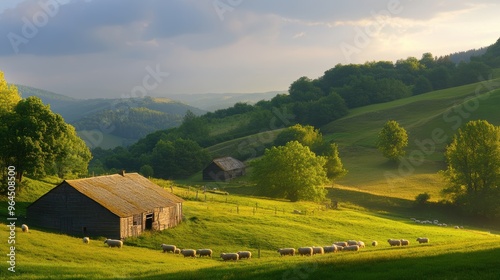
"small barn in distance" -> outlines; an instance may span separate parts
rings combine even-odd
[[[163,230],[178,225],[182,219],[182,206],[183,200],[137,173],[127,174],[123,171],[119,174],[64,181],[27,207],[27,219],[31,225],[72,235],[85,236],[100,236],[119,239],[139,235],[146,230]]]
[[[224,157],[218,158],[213,160],[203,171],[203,180],[208,181],[228,181],[237,177],[244,175],[246,167],[244,163],[238,160],[231,157]]]

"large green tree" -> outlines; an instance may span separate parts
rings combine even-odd
[[[261,189],[268,195],[275,197],[288,199],[292,201],[305,200],[319,201],[325,198],[326,192],[323,186],[328,181],[324,167],[326,161],[325,158],[316,156],[309,148],[296,141],[291,141],[284,146],[274,147],[267,149],[263,157],[257,160],[252,163],[254,169],[252,174],[252,178]]]
[[[313,126],[307,125],[296,124],[296,125],[283,129],[277,136],[274,142],[274,146],[282,146],[286,145],[289,141],[298,141],[299,143],[312,149],[314,149],[323,142],[322,138],[322,134],[316,129]]]
[[[384,126],[378,135],[377,147],[382,153],[385,157],[392,161],[397,161],[401,157],[405,155],[405,148],[408,144],[408,137],[407,133],[405,129],[399,125],[399,123],[393,120],[389,120]]]
[[[464,127],[458,130],[451,143],[447,146],[445,154],[448,167],[444,173],[450,186],[442,191],[451,195],[453,202],[467,212],[471,214],[487,217],[500,216],[500,191],[499,187],[500,183],[500,128],[493,125],[483,120],[469,121]]]
[[[64,122],[61,116],[53,113],[48,105],[44,105],[39,97],[29,97],[18,102],[11,112],[0,116],[0,121],[3,125],[1,139],[0,156],[3,162],[8,162],[16,167],[17,179],[21,181],[25,172],[29,173],[34,176],[42,176],[46,174],[57,174],[62,176],[71,173],[86,173],[88,163],[90,159],[90,152],[81,139],[77,137],[73,128]]]

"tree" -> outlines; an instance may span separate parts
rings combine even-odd
[[[307,125],[304,126],[300,124],[295,125],[287,128],[278,134],[274,142],[274,146],[282,146],[286,145],[289,141],[297,141],[301,144],[310,148],[313,149],[322,143],[322,134],[316,129],[313,126]]]
[[[328,181],[324,167],[326,160],[322,157],[317,157],[308,147],[304,146],[297,141],[290,141],[285,146],[275,147],[266,150],[264,156],[251,164],[254,168],[252,175],[252,179],[268,195],[275,197],[291,199],[291,201],[306,200],[313,200],[318,201],[324,199],[326,194],[323,185]]]
[[[21,99],[21,97],[17,89],[18,88],[13,85],[9,85],[5,79],[4,78],[4,73],[0,71],[0,115],[2,115],[12,111],[15,106]]]
[[[326,152],[323,156],[324,156],[326,160],[325,167],[327,178],[332,182],[332,186],[335,180],[342,177],[347,174],[348,171],[345,169],[343,165],[339,156],[338,150],[338,146],[336,143],[332,143],[328,145],[328,148]]]
[[[474,215],[478,215],[486,217],[491,217],[500,214],[500,204],[498,204],[500,197],[500,128],[493,125],[483,120],[469,121],[464,127],[458,130],[451,143],[447,146],[445,155],[448,166],[444,173],[449,185],[443,192],[451,195],[453,202],[467,212]]]
[[[396,121],[392,120],[386,123],[378,135],[377,147],[382,153],[385,157],[392,161],[397,161],[401,157],[405,155],[404,149],[408,144],[408,138],[406,130],[399,125]]]

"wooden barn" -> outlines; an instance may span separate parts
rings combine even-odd
[[[237,177],[244,175],[246,167],[244,163],[238,160],[231,157],[224,157],[218,158],[213,160],[203,171],[203,180],[208,181],[228,181]]]
[[[182,219],[182,206],[183,200],[137,173],[126,173],[124,171],[119,174],[64,181],[27,207],[27,218],[30,225],[72,235],[85,236],[100,236],[110,238],[122,239],[127,237],[136,236],[147,230],[163,230],[178,225]]]

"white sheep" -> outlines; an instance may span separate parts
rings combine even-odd
[[[249,251],[240,251],[238,252],[237,252],[239,259],[250,259],[252,255],[253,254]]]
[[[83,237],[82,241],[83,241],[84,244],[89,244],[90,240],[90,238],[88,237]]]
[[[389,239],[387,240],[391,247],[394,246],[401,246],[401,240],[395,239]]]
[[[324,248],[322,247],[312,247],[313,251],[313,255],[318,254],[324,254]]]
[[[210,249],[199,249],[197,250],[196,251],[196,255],[197,255],[201,257],[205,256],[212,257],[212,250]]]
[[[378,244],[378,242],[376,241],[372,241],[372,246],[377,246]]]
[[[415,240],[418,242],[419,242],[419,244],[425,243],[429,243],[429,238],[424,238],[420,237]]]
[[[347,242],[334,242],[333,244],[337,246],[344,247],[348,246]]]
[[[107,239],[103,242],[109,246],[107,247],[115,247],[122,248],[123,246],[123,242],[120,240],[111,239]]]
[[[352,245],[356,245],[359,243],[355,240],[349,240],[347,241],[347,245],[350,245],[348,246]]]
[[[176,254],[180,254],[181,250],[180,248],[176,248],[173,253]]]
[[[239,258],[239,257],[238,253],[221,253],[220,256],[224,261],[233,260],[237,261]]]
[[[162,244],[159,246],[162,247],[163,251],[163,253],[167,252],[171,252],[174,253],[177,248],[176,249],[176,245],[172,245]]]
[[[298,254],[303,255],[307,255],[312,256],[313,254],[313,248],[311,247],[301,247],[299,248],[298,249]]]
[[[280,253],[280,256],[290,255],[293,256],[295,255],[295,248],[281,248],[276,251]]]
[[[21,226],[22,232],[28,233],[29,232],[29,228],[26,224],[22,224]]]
[[[325,246],[323,247],[324,251],[324,253],[333,253],[337,252],[337,246],[334,244],[330,246]]]
[[[405,239],[401,239],[400,242],[401,240],[401,246],[408,246],[410,242],[409,241]]]
[[[345,247],[342,249],[345,251],[359,251],[360,247],[357,245],[350,245]]]
[[[358,241],[356,245],[357,245],[361,248],[365,248],[365,243],[362,241]]]
[[[179,252],[185,257],[196,257],[196,250],[192,249],[183,249]]]

